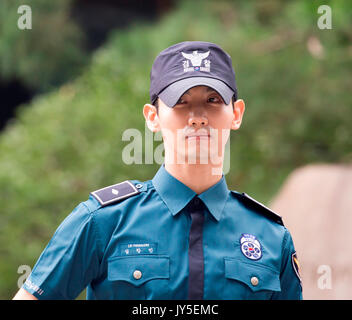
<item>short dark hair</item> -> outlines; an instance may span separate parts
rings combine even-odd
[[[158,96],[153,105],[155,106],[157,110],[157,114],[158,114],[159,104],[159,99]],[[236,94],[234,94],[231,99],[231,103],[233,107],[234,102],[238,99],[236,99]]]

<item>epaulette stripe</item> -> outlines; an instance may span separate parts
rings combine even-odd
[[[107,205],[126,198],[136,194],[140,192],[139,191],[129,180],[127,180],[120,183],[102,188],[97,190],[93,192],[91,192],[92,196],[94,196],[102,206],[106,206]]]
[[[274,221],[282,225],[284,225],[282,219],[282,217],[267,207],[263,204],[254,199],[247,194],[246,193],[242,193],[242,196],[247,199],[250,200],[260,207],[265,209],[266,211]]]
[[[284,226],[284,224],[281,216],[276,213],[269,208],[264,205],[251,197],[248,194],[244,193],[240,193],[236,191],[231,190],[232,193],[238,198],[252,206],[254,206],[261,211],[262,215],[263,214],[272,220],[281,225]]]
[[[263,204],[259,202],[253,198],[248,195],[249,194],[243,193],[242,194],[242,195],[248,198],[259,205],[263,207],[274,214],[281,218],[281,217],[269,208],[267,207]]]

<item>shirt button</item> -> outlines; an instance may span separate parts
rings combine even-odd
[[[259,282],[258,278],[256,277],[252,277],[250,281],[252,282],[250,283],[254,286],[257,286]]]
[[[133,273],[133,277],[137,280],[139,280],[142,276],[142,272],[139,270],[135,270]]]

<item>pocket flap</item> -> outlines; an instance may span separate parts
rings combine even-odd
[[[140,286],[147,281],[154,279],[169,279],[169,256],[160,256],[152,255],[145,256],[139,255],[141,256],[125,256],[113,257],[108,260],[108,281],[126,281],[131,283],[136,286]]]
[[[262,265],[249,263],[245,263],[236,259],[230,258],[224,258],[225,262],[225,277],[231,279],[239,281],[246,284],[250,289],[254,292],[261,290],[281,291],[279,272],[276,271]]]

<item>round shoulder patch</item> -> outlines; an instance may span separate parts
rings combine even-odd
[[[296,275],[300,281],[301,282],[300,270],[300,266],[298,261],[297,254],[298,253],[294,252],[291,257],[293,269],[294,269]]]
[[[254,235],[248,234],[242,234],[241,238],[240,239],[241,251],[248,259],[253,260],[259,260],[262,256],[262,252],[261,245],[259,241]]]

